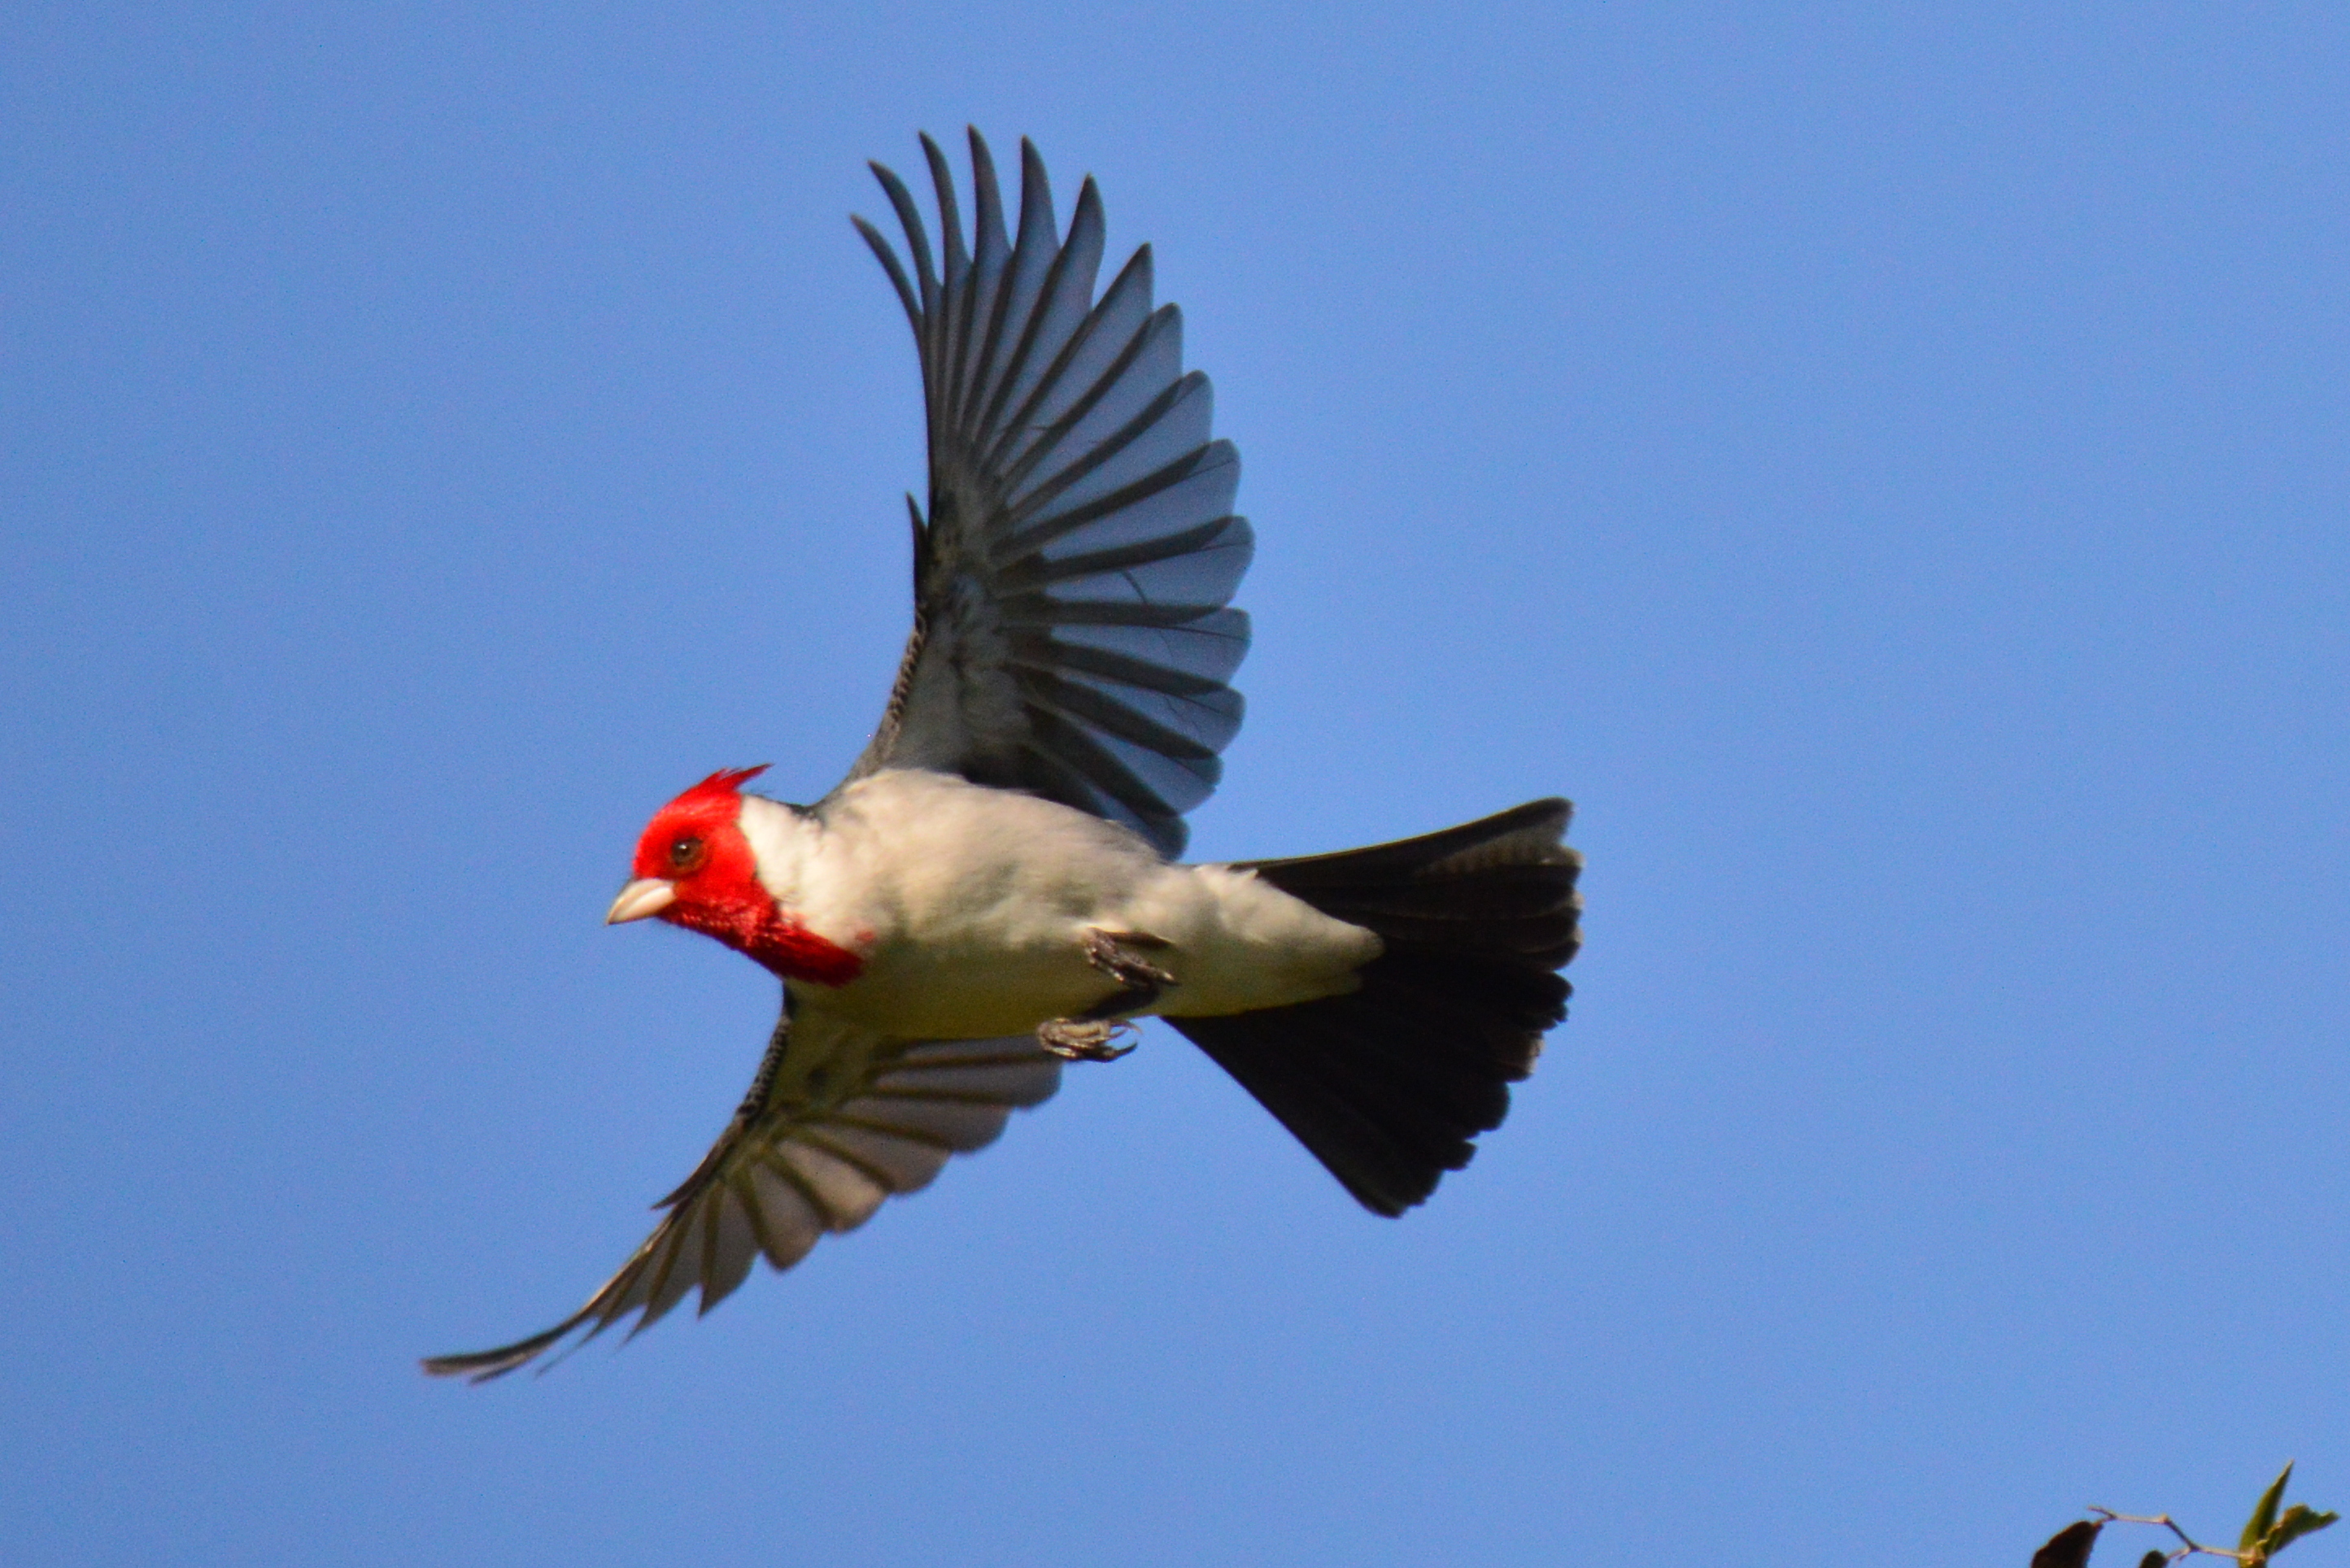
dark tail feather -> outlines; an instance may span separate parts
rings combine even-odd
[[[1167,1018],[1271,1110],[1366,1208],[1390,1217],[1428,1199],[1444,1172],[1467,1165],[1475,1136],[1498,1127],[1508,1109],[1508,1085],[1530,1074],[1545,1032],[1564,1018],[1570,987],[1557,972],[1578,949],[1580,856],[1561,843],[1572,810],[1567,801],[1550,798],[1422,837],[1324,856],[1247,864],[1263,879],[1335,918],[1370,929],[1386,940],[1386,951],[1361,972],[1361,988],[1342,997],[1234,1015]]]

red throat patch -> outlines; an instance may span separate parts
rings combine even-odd
[[[764,771],[764,767],[715,773],[657,812],[639,840],[632,870],[636,877],[669,880],[677,897],[658,918],[711,937],[752,958],[783,978],[837,987],[854,980],[865,966],[861,957],[819,936],[798,916],[784,909],[757,877],[755,856],[740,826],[742,784]]]

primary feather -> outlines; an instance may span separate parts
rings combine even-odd
[[[1097,300],[1093,294],[1106,234],[1095,182],[1085,181],[1066,237],[1058,233],[1042,160],[1024,140],[1018,240],[1008,240],[989,149],[972,132],[974,234],[966,253],[952,178],[938,147],[924,137],[945,242],[941,274],[915,199],[889,169],[873,166],[903,228],[911,273],[880,233],[861,218],[855,223],[892,280],[911,324],[921,363],[930,452],[929,513],[914,512],[916,620],[888,711],[851,778],[895,766],[948,772],[982,784],[1024,790],[1136,828],[1169,857],[1184,846],[1183,815],[1211,794],[1243,705],[1228,682],[1248,649],[1248,618],[1228,605],[1253,554],[1250,525],[1232,512],[1240,470],[1233,446],[1210,437],[1211,390],[1204,374],[1182,371],[1180,313],[1172,304],[1153,308],[1150,250],[1139,248]]]
[[[590,1339],[633,1312],[639,1314],[630,1336],[651,1325],[698,1287],[704,1314],[741,1284],[759,1255],[779,1271],[796,1263],[824,1233],[853,1231],[888,1197],[925,1187],[949,1158],[994,1142],[1012,1110],[1041,1103],[1056,1090],[1061,1063],[1030,1037],[962,1042],[896,1043],[832,1023],[838,1038],[804,1038],[795,1050],[788,1001],[751,1088],[724,1132],[691,1177],[660,1204],[668,1214],[621,1269],[574,1314],[544,1332],[494,1349],[427,1359],[427,1372],[485,1381],[533,1361],[582,1328]]]

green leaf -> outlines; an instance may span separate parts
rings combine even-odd
[[[2275,1524],[2282,1494],[2293,1472],[2293,1463],[2289,1460],[2283,1470],[2261,1498],[2240,1539],[2239,1552],[2250,1552],[2260,1547]]]
[[[2338,1520],[2339,1515],[2332,1511],[2320,1512],[2302,1504],[2296,1504],[2286,1510],[2263,1540],[2264,1548],[2272,1555],[2299,1538],[2327,1527]]]
[[[2050,1539],[2033,1557],[2030,1568],[2085,1568],[2091,1550],[2102,1526],[2102,1521],[2080,1521],[2067,1527]]]

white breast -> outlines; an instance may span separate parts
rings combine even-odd
[[[1146,932],[1172,945],[1147,956],[1179,980],[1149,1011],[1194,1014],[1236,1012],[1350,991],[1356,971],[1380,951],[1379,940],[1232,867],[1170,866],[1127,829],[1054,803],[919,771],[887,771],[846,786],[814,818],[747,796],[742,821],[769,891],[823,936],[866,957],[866,971],[847,987],[795,986],[795,1002],[837,1012],[901,1035],[961,1039],[1026,1032],[1045,1020],[1076,1015],[1118,989],[1084,958],[1087,930]]]

